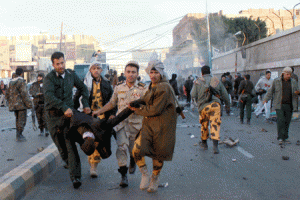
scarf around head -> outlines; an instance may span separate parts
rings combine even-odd
[[[89,92],[90,93],[92,89],[92,86],[93,82],[92,82],[94,78],[93,77],[90,71],[91,67],[96,64],[99,64],[101,67],[101,63],[96,61],[95,61],[92,63],[91,64],[87,73],[84,79],[84,84],[86,85]]]

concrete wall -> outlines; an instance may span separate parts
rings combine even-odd
[[[255,83],[259,78],[261,73],[265,73],[268,68],[272,71],[277,71],[280,76],[281,69],[287,66],[293,67],[295,68],[295,72],[299,77],[300,73],[300,26],[294,28],[260,40],[245,46],[233,50],[225,53],[212,58],[212,73],[218,76],[225,72],[231,72],[234,76],[238,72],[245,74],[247,73],[251,75],[252,79]],[[245,52],[247,58],[242,58],[242,52]]]

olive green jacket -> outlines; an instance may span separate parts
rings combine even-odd
[[[43,86],[45,102],[45,110],[58,110],[63,112],[63,113],[69,108],[73,109],[74,107],[73,96],[73,89],[74,85],[79,91],[80,89],[82,96],[82,101],[84,108],[89,106],[88,102],[89,97],[88,90],[84,83],[83,82],[73,70],[68,69],[66,70],[65,71],[65,76],[62,84],[61,78],[58,77],[55,70],[53,70],[45,77]]]
[[[281,109],[282,95],[282,76],[281,76],[273,80],[272,86],[268,89],[268,90],[264,98],[264,101],[268,101],[272,99],[273,99],[273,107],[276,109]],[[292,99],[293,111],[297,111],[297,107],[298,95],[294,94],[296,93],[294,92],[298,90],[298,85],[295,79],[291,78],[292,95]]]
[[[211,101],[209,102],[206,101],[205,94],[207,87],[207,86],[211,85],[218,93],[223,101],[224,101],[226,106],[230,108],[230,103],[229,96],[226,89],[223,84],[219,81],[217,77],[213,77],[212,75],[208,74],[206,74],[199,78],[194,82],[194,84],[193,88],[191,92],[191,97],[196,100],[198,107],[198,112],[201,113],[201,112],[205,107],[213,102],[217,102],[221,105],[221,102],[219,98],[213,95]]]

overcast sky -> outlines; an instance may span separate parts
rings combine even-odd
[[[57,1],[49,0],[13,0],[0,4],[0,35],[11,36],[9,35],[39,34],[39,32],[44,31],[54,34],[59,35],[62,21],[64,23],[63,34],[81,34],[92,35],[99,39],[100,43],[108,50],[114,50],[116,49],[125,50],[135,46],[143,44],[144,42],[162,35],[160,39],[153,39],[153,43],[144,48],[151,48],[172,46],[172,30],[179,20],[179,19],[168,25],[164,25],[159,28],[148,31],[129,40],[123,40],[123,45],[119,43],[112,45],[103,45],[120,37],[135,33],[143,30],[183,16],[189,13],[205,13],[206,9],[206,1],[159,1],[155,0],[149,1],[97,1],[75,0],[70,1],[62,0]],[[241,10],[246,10],[250,8],[268,8],[283,9],[283,6],[291,8],[300,1],[293,0],[279,0],[267,1],[255,0],[247,1],[228,0],[224,1],[218,0],[208,0],[208,8],[209,12],[217,12],[222,9],[225,14],[237,14]]]

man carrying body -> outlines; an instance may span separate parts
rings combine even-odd
[[[118,160],[119,170],[118,170],[122,176],[122,179],[119,185],[123,187],[128,187],[127,170],[127,161],[128,159],[127,152],[129,149],[130,157],[130,162],[129,173],[132,174],[135,172],[135,164],[134,159],[132,153],[134,142],[136,135],[142,127],[142,121],[143,117],[135,114],[132,114],[125,120],[115,127],[116,135],[116,141],[118,146],[116,154],[117,160]],[[126,81],[120,83],[115,87],[114,92],[111,99],[104,107],[97,111],[92,113],[95,115],[99,115],[108,111],[118,106],[118,114],[127,107],[130,102],[141,98],[145,93],[147,89],[143,83],[138,83],[136,80],[138,76],[139,68],[138,62],[131,61],[126,64],[125,69],[125,73]]]
[[[86,85],[89,92],[89,104],[91,108],[92,111],[95,111],[103,107],[110,99],[113,93],[112,87],[110,86],[109,82],[104,79],[101,75],[101,74],[103,70],[101,67],[101,63],[96,61],[95,61],[89,66],[89,71],[86,75],[84,80],[84,84]],[[100,163],[101,159],[99,152],[98,153],[97,148],[94,153],[92,155],[88,156],[88,161],[91,167],[90,170],[90,174],[92,178],[96,178],[98,176],[97,169],[98,163]],[[104,119],[104,118],[108,119],[112,114],[116,114],[115,113],[113,109],[112,111],[106,112],[103,114],[98,116],[99,119]],[[78,99],[78,101],[81,95],[78,90],[75,95],[74,99]],[[80,103],[80,111],[82,111],[83,107],[83,103]],[[99,143],[95,143],[96,148],[98,144]]]
[[[279,141],[279,145],[283,144],[284,142],[291,143],[287,140],[288,136],[289,127],[291,120],[292,116],[292,112],[296,110],[297,101],[299,93],[298,89],[298,85],[295,79],[291,78],[292,70],[290,67],[285,67],[282,72],[282,75],[274,80],[272,86],[267,92],[262,103],[266,103],[273,98],[273,105],[276,111],[277,119],[277,129],[278,135],[277,140]]]
[[[81,171],[80,160],[74,139],[66,136],[68,123],[61,125],[65,121],[73,115],[73,110],[74,104],[72,98],[72,92],[74,85],[81,92],[82,96],[82,102],[84,109],[83,109],[86,114],[91,112],[88,102],[88,91],[85,85],[75,73],[74,71],[65,69],[65,63],[64,54],[60,52],[56,52],[52,54],[51,59],[54,69],[45,77],[44,84],[45,110],[46,114],[47,126],[51,135],[52,139],[57,147],[59,151],[62,158],[66,163],[70,173],[70,177],[73,184],[74,188],[80,187],[81,183]],[[57,127],[66,127],[59,130]]]
[[[44,128],[45,130],[45,135],[46,137],[49,135],[48,130],[46,127],[45,113],[44,110],[44,103],[43,84],[44,75],[43,73],[39,73],[37,79],[37,81],[32,84],[29,91],[30,95],[33,97],[34,107],[35,111],[39,126],[40,132],[39,136],[43,136],[44,134]]]
[[[266,104],[263,104],[263,99],[267,91],[271,86],[273,82],[273,79],[271,79],[271,73],[270,71],[266,71],[266,75],[260,78],[255,87],[255,90],[258,92],[259,96],[258,98],[259,102],[255,112],[256,117],[257,117],[261,114],[263,109],[265,108],[265,112],[266,116],[265,115],[266,120],[269,120],[270,116],[271,103],[270,99]]]
[[[16,119],[16,141],[26,141],[26,139],[22,134],[23,131],[26,124],[27,116],[27,109],[31,109],[32,107],[32,103],[29,97],[26,84],[23,78],[24,73],[22,68],[17,68],[16,71],[16,77],[11,80],[9,84],[6,95],[6,99],[8,100],[9,110],[10,112],[14,111],[14,112]]]
[[[221,101],[217,96],[221,97],[225,103],[226,109],[230,109],[230,103],[228,94],[224,86],[217,77],[210,75],[210,69],[208,66],[204,66],[201,68],[202,76],[195,81],[194,86],[191,92],[192,99],[196,99],[198,106],[198,110],[200,115],[199,120],[201,124],[201,136],[202,142],[200,146],[207,150],[208,146],[207,145],[207,140],[209,136],[209,131],[208,126],[210,122],[211,139],[213,140],[213,148],[214,154],[219,154],[218,146],[218,142],[220,139],[220,133],[221,117],[220,119],[221,105],[220,107]]]

